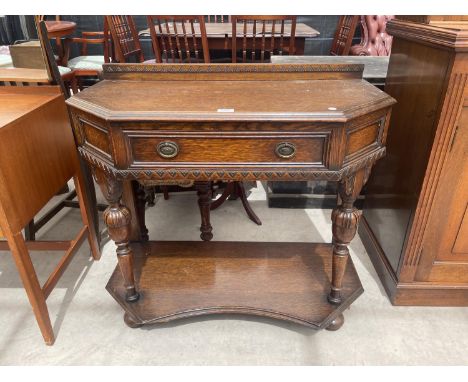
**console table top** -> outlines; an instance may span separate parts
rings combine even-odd
[[[170,79],[148,80],[139,78],[111,79],[105,80],[71,98],[67,103],[72,106],[110,120],[129,119],[172,120],[217,120],[221,121],[232,120],[277,120],[342,121],[392,105],[394,101],[391,97],[360,78],[342,79],[280,79],[267,81],[260,79],[223,79],[207,80],[193,76],[176,80]]]

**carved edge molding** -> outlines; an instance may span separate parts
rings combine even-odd
[[[386,31],[393,36],[397,36],[404,39],[420,42],[432,45],[442,46],[453,49],[456,51],[468,51],[468,30],[461,30],[444,28],[437,26],[394,19],[388,22],[386,26]]]
[[[234,65],[230,64],[124,64],[111,63],[107,64],[103,64],[103,72],[106,73],[166,73],[270,73],[293,72],[352,72],[361,71],[365,68],[363,64],[265,64],[238,64]]]
[[[116,169],[109,163],[105,161],[80,146],[78,149],[83,158],[93,166],[98,168],[119,180],[127,180],[131,179],[142,180],[189,180],[202,181],[221,180],[232,181],[255,180],[273,180],[280,181],[317,180],[338,181],[364,167],[371,165],[376,161],[385,155],[385,147],[381,148],[362,158],[351,163],[340,170],[335,171],[331,170],[315,170],[303,168],[281,170],[275,169],[270,169],[246,170],[242,168],[225,169],[211,168],[198,169],[194,168],[165,168],[149,170],[142,169],[128,170],[120,170]]]
[[[457,73],[452,76],[449,85],[450,90],[445,99],[442,112],[442,117],[438,123],[438,129],[433,144],[426,174],[426,180],[423,184],[419,201],[414,219],[414,225],[418,228],[410,234],[407,248],[409,249],[404,260],[404,265],[413,268],[412,275],[413,278],[420,261],[422,252],[422,243],[434,200],[436,189],[446,161],[452,136],[463,105],[464,97],[463,97],[468,78],[468,74]]]

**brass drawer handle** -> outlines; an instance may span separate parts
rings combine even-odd
[[[179,146],[175,142],[169,141],[162,141],[164,142],[160,142],[157,146],[157,153],[162,157],[166,159],[174,158],[174,157],[178,155],[179,150]]]
[[[282,142],[277,145],[275,149],[275,154],[279,157],[285,159],[291,158],[295,156],[296,152],[296,147],[294,144],[286,142]]]

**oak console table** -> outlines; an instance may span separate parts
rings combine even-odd
[[[349,256],[348,245],[355,235],[360,214],[353,204],[375,161],[384,155],[386,131],[393,99],[362,79],[363,65],[178,64],[105,64],[103,81],[79,93],[68,100],[80,153],[93,167],[95,177],[110,205],[103,216],[111,237],[117,244],[118,264],[106,288],[125,310],[125,322],[132,327],[200,315],[220,313],[252,314],[296,322],[314,328],[336,330],[343,324],[343,311],[364,291]],[[221,242],[151,242],[129,243],[131,211],[121,203],[124,182],[135,179],[143,183],[154,180],[194,180],[198,189],[199,204],[203,216],[201,234],[212,231],[209,218],[210,200],[209,181],[278,180],[309,180],[322,179],[339,182],[340,203],[332,213],[334,244]],[[144,225],[141,209],[130,208],[139,212],[135,220]]]

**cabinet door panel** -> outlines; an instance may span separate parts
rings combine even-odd
[[[449,152],[438,185],[422,248],[421,260],[416,277],[417,281],[468,282],[468,214],[467,210],[468,200],[468,101],[465,101],[461,114],[449,148]]]

